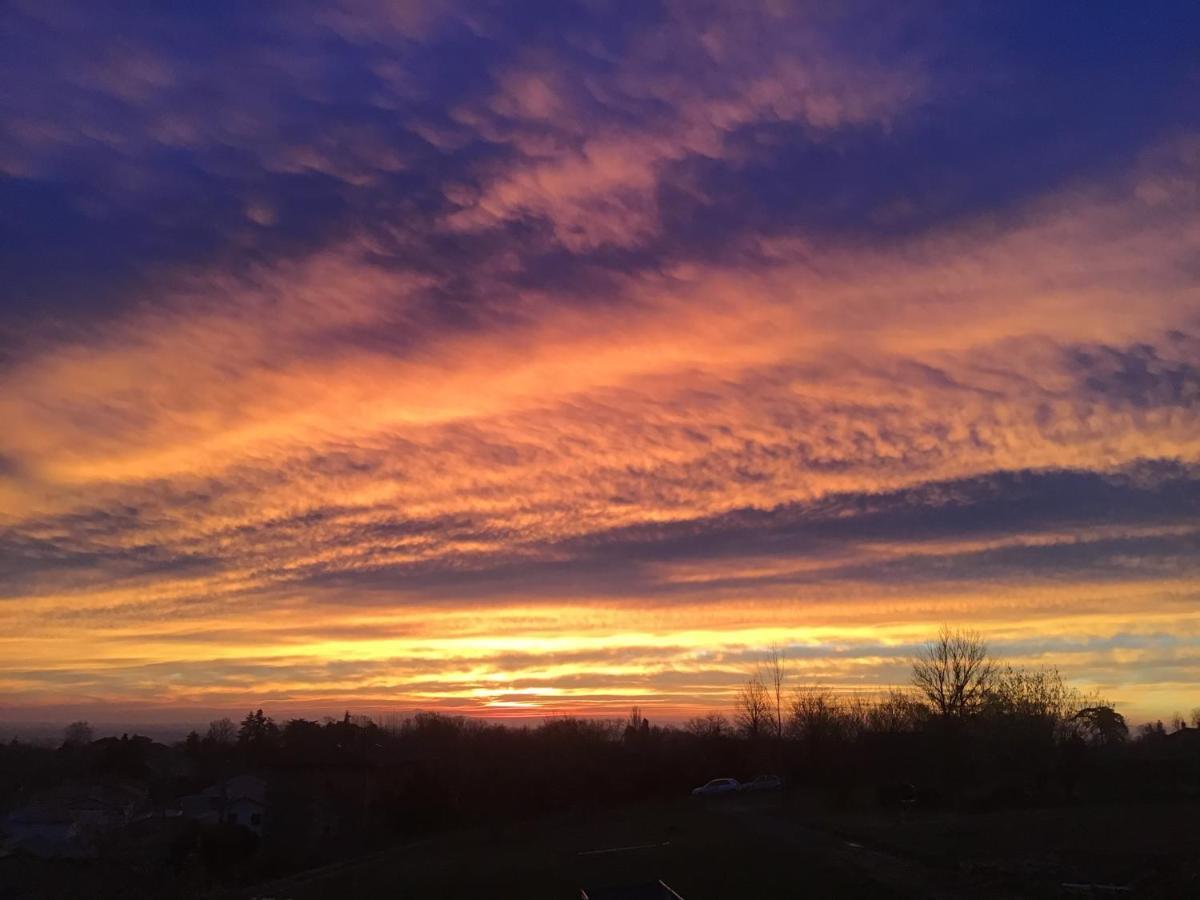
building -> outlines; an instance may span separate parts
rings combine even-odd
[[[96,855],[98,842],[107,834],[128,824],[147,802],[145,791],[136,786],[119,783],[97,783],[81,782],[63,785],[35,796],[4,819],[4,831],[7,836],[6,848],[12,852],[22,852],[44,858],[88,858]]]
[[[181,797],[179,803],[183,816],[203,824],[228,824],[244,827],[260,835],[266,815],[265,783],[262,779],[252,775],[239,775],[220,782],[199,793]]]

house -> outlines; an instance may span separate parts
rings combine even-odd
[[[23,806],[10,813],[4,822],[8,850],[46,858],[85,858],[95,856],[97,842],[110,832],[123,827],[130,822],[139,808],[146,803],[145,791],[136,786],[119,783],[94,783],[82,782],[67,784],[34,796]]]
[[[95,855],[93,848],[89,847],[80,828],[63,804],[41,801],[35,801],[9,814],[2,825],[6,836],[5,851],[24,853],[41,858],[85,858]]]
[[[238,825],[248,828],[256,833],[261,835],[265,807],[262,802],[246,796],[241,796],[228,801],[225,806],[222,815],[222,820],[225,824]]]
[[[197,794],[187,795],[179,799],[180,808],[183,816],[203,824],[230,824],[244,827],[256,833],[261,834],[266,811],[265,798],[265,781],[253,775],[240,775],[222,781]]]

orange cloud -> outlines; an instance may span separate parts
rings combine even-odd
[[[391,105],[423,95],[410,73],[371,59],[368,100],[322,138],[299,140],[252,104],[215,123],[157,108],[184,76],[152,55],[97,61],[96,88],[115,101],[156,109],[138,140],[170,147],[251,146],[261,172],[332,179],[341,191],[365,191],[408,172],[427,147],[470,158],[417,199],[252,264],[208,260],[166,272],[109,318],[71,333],[35,329],[0,371],[0,690],[21,711],[81,700],[191,709],[275,702],[282,709],[429,705],[451,710],[610,710],[636,701],[676,715],[726,703],[765,645],[786,644],[798,678],[865,692],[903,679],[906,656],[941,620],[971,622],[1017,662],[1057,662],[1071,679],[1151,712],[1184,699],[1195,670],[1200,372],[1196,139],[1173,137],[1104,185],[1076,182],[1014,205],[870,244],[813,228],[745,229],[715,253],[648,250],[665,232],[662,199],[685,163],[740,165],[753,129],[798,128],[818,142],[891,127],[937,93],[923,65],[851,63],[817,35],[785,54],[770,42],[775,20],[708,23],[679,8],[668,29],[640,32],[622,61],[582,46],[603,76],[533,50],[496,63],[487,91],[458,99],[444,120],[430,111],[403,146],[385,126]],[[80,133],[22,118],[0,165],[32,178],[28,157],[79,143]],[[237,229],[286,225],[286,203],[237,195]],[[140,149],[89,121],[87,137],[119,154],[136,181]],[[396,39],[428,35],[432,18],[399,8],[386,21]],[[298,77],[307,103],[328,99],[303,59],[270,66]],[[353,15],[330,14],[323,24],[351,42],[371,43]],[[500,26],[483,14],[458,21],[475,34]],[[675,51],[705,65],[663,66]],[[563,254],[575,260],[570,279],[555,275]],[[620,253],[621,265],[578,262]]]

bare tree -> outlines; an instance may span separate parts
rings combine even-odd
[[[1190,715],[1192,727],[1196,728],[1200,728],[1200,707],[1197,707],[1192,710]]]
[[[871,703],[861,696],[839,696],[826,688],[814,685],[797,688],[791,702],[788,731],[793,738],[812,745],[826,743],[832,740],[843,740],[852,739],[867,730],[873,707]]]
[[[793,738],[808,742],[817,742],[833,732],[838,715],[837,700],[830,691],[818,686],[798,687],[791,702],[789,733]]]
[[[928,708],[909,691],[892,688],[879,700],[867,708],[865,718],[865,728],[880,733],[897,733],[910,732],[917,728],[928,715]]]
[[[1008,666],[996,669],[988,689],[987,704],[993,711],[1030,720],[1040,720],[1056,727],[1072,720],[1078,711],[1087,706],[1100,705],[1101,701],[1090,702],[1081,692],[1066,683],[1058,670],[1053,668],[1034,670]]]
[[[756,673],[740,690],[737,697],[735,721],[739,730],[747,737],[753,739],[761,737],[769,730],[773,730],[772,701],[768,691],[760,676]]]
[[[978,633],[964,630],[951,630],[944,625],[937,638],[918,652],[912,663],[912,680],[914,685],[926,698],[938,714],[947,719],[962,718],[972,713],[987,696],[996,678],[996,667],[989,657],[987,645]]]
[[[210,722],[205,740],[209,743],[215,745],[228,745],[233,744],[237,733],[237,727],[230,718],[223,718]]]
[[[94,735],[93,729],[87,721],[82,720],[73,722],[66,727],[64,731],[64,745],[74,745],[78,746],[88,744],[92,742]]]
[[[706,715],[690,718],[685,725],[685,730],[696,737],[705,738],[719,738],[730,734],[732,730],[730,724],[724,715],[717,713],[711,713]]]
[[[634,705],[626,721],[623,734],[626,740],[631,740],[636,738],[640,735],[645,735],[649,733],[649,724],[647,719],[643,716],[643,712],[640,706]]]
[[[783,714],[783,695],[786,677],[786,659],[781,649],[777,643],[773,643],[770,647],[762,668],[764,672],[763,680],[772,693],[774,701],[774,722],[777,738],[782,739],[784,723]]]

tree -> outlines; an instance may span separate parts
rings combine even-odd
[[[66,727],[64,731],[64,745],[71,746],[80,746],[89,744],[93,741],[94,735],[94,731],[87,721],[81,720],[73,722]]]
[[[624,738],[627,740],[634,740],[641,736],[649,735],[650,729],[648,719],[644,717],[640,706],[635,705],[632,708],[624,729]]]
[[[319,747],[322,741],[323,729],[319,722],[302,718],[296,718],[287,721],[281,732],[281,739],[283,746],[289,750],[302,751]]]
[[[763,679],[770,691],[774,701],[774,721],[777,738],[782,739],[783,733],[783,694],[786,677],[785,657],[778,644],[772,644],[763,665],[765,675]]]
[[[248,713],[244,719],[238,731],[237,741],[239,746],[256,748],[261,747],[274,743],[278,735],[278,729],[273,720],[265,715],[261,708],[256,711]]]
[[[700,716],[689,719],[684,726],[687,732],[699,738],[706,738],[710,739],[719,738],[729,735],[732,731],[729,721],[721,713],[711,713],[704,716]]]
[[[1082,726],[1088,742],[1098,746],[1109,746],[1126,743],[1129,735],[1129,731],[1124,717],[1110,706],[1101,705],[1080,709],[1073,718]]]
[[[1082,707],[1102,705],[1098,697],[1087,699],[1076,689],[1066,683],[1056,668],[1032,670],[1007,666],[996,671],[983,701],[984,711],[997,730],[993,738],[1021,744],[1021,749],[1012,752],[1029,756],[1036,746],[1048,751],[1054,744],[1080,728],[1081,723],[1075,716]]]
[[[1167,736],[1166,728],[1161,720],[1157,720],[1152,723],[1145,723],[1138,728],[1138,740],[1147,743],[1152,743],[1160,741]]]
[[[1031,670],[1009,666],[996,671],[988,692],[987,702],[1009,714],[1058,722],[1070,719],[1084,704],[1080,693],[1065,683],[1056,668]]]
[[[893,688],[882,698],[867,708],[865,714],[864,729],[873,733],[894,734],[913,732],[925,721],[929,713],[928,707],[909,692]]]
[[[912,683],[943,719],[959,719],[967,717],[976,710],[988,695],[996,679],[996,667],[989,657],[986,642],[975,632],[950,629],[944,625],[937,638],[919,651],[912,662]]]
[[[204,740],[207,744],[218,746],[227,746],[233,743],[236,733],[236,727],[230,718],[225,718],[211,721]]]
[[[739,691],[736,701],[736,712],[735,719],[738,729],[748,738],[755,739],[774,729],[772,713],[772,702],[767,689],[759,675],[755,674]]]
[[[826,689],[816,686],[798,688],[791,702],[789,732],[792,737],[811,747],[826,744],[843,731],[842,711],[836,697]]]

